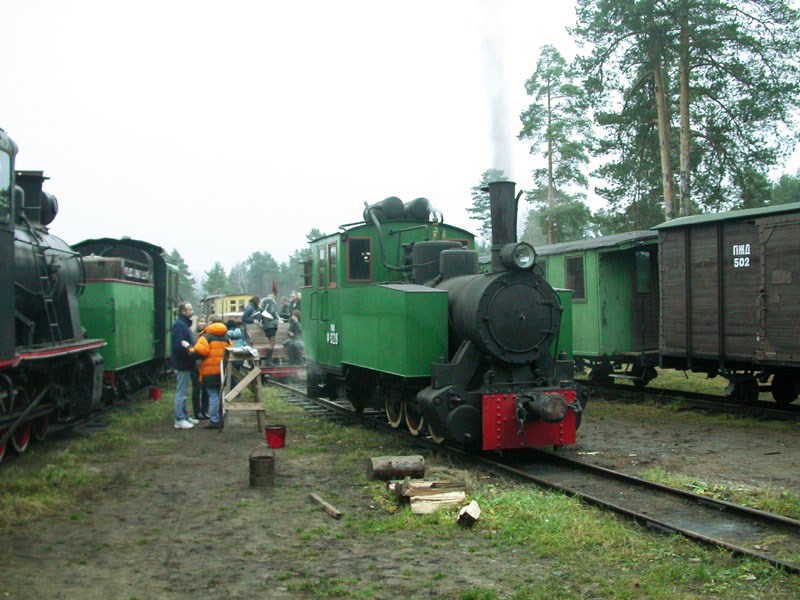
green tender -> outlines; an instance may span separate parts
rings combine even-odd
[[[99,351],[103,357],[107,371],[115,371],[154,359],[154,327],[153,286],[115,281],[87,282],[84,292],[79,298],[79,307],[84,327],[91,332],[92,337],[106,339],[107,345]]]

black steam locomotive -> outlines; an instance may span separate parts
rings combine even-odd
[[[90,412],[100,404],[103,386],[103,361],[98,351],[104,344],[103,340],[88,339],[81,325],[77,299],[83,276],[81,258],[64,241],[48,233],[47,227],[56,216],[58,205],[56,198],[42,190],[43,174],[35,171],[15,172],[14,164],[17,147],[4,131],[0,130],[0,460],[10,442],[17,451],[24,451],[32,437],[40,439],[46,435],[52,417],[59,421],[68,421]]]
[[[363,222],[343,226],[339,233],[311,241],[311,260],[307,266],[304,296],[304,332],[308,362],[308,390],[310,395],[345,395],[357,409],[372,405],[384,406],[389,422],[397,428],[403,421],[413,434],[427,433],[436,441],[448,439],[489,450],[573,444],[583,398],[572,377],[570,322],[562,323],[562,305],[570,305],[534,270],[536,255],[531,245],[516,242],[517,199],[512,182],[497,182],[489,185],[492,214],[492,264],[489,272],[481,272],[472,234],[444,223],[424,198],[405,204],[393,197],[366,208]]]

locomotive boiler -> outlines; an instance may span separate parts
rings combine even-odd
[[[105,342],[87,338],[80,321],[77,298],[83,279],[81,259],[64,241],[50,234],[47,228],[57,214],[58,205],[55,197],[42,190],[45,178],[40,171],[14,171],[14,161],[17,149],[13,141],[0,129],[0,257],[1,267],[0,294],[0,459],[4,455],[8,441],[18,451],[25,451],[32,436],[43,439],[53,414],[60,422],[87,414],[99,404],[102,388],[103,362],[96,350]]]
[[[413,434],[428,433],[436,442],[444,439],[496,449],[573,444],[584,397],[572,378],[571,349],[562,323],[564,302],[535,269],[535,251],[528,243],[516,243],[517,197],[510,181],[489,184],[492,221],[492,260],[489,272],[481,272],[472,234],[444,223],[425,198],[405,204],[393,197],[365,209],[364,222],[343,226],[341,232],[312,241],[311,258],[307,267],[304,319],[310,395],[344,395],[357,408],[382,405],[391,424],[398,428],[403,421]]]

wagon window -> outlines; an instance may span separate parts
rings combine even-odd
[[[371,239],[367,238],[350,238],[348,241],[348,281],[372,281],[371,266]]]
[[[644,251],[637,251],[635,260],[636,268],[636,292],[640,294],[653,293],[654,289],[654,278],[653,267],[651,263],[651,253]]]
[[[570,257],[566,258],[566,287],[574,291],[573,300],[580,300],[585,299],[584,268],[583,256],[578,257]]]
[[[335,243],[329,245],[328,249],[329,271],[329,279],[328,279],[330,287],[335,287],[337,280],[337,247]]]

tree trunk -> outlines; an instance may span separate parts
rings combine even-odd
[[[679,212],[680,216],[685,216],[691,214],[690,180],[690,172],[691,166],[690,161],[691,135],[689,113],[689,76],[690,72],[689,59],[689,36],[688,9],[683,2],[679,19],[680,23],[680,55],[679,74],[680,98],[679,102],[680,124],[680,157],[679,162],[680,182],[679,197],[680,201]]]
[[[666,101],[666,91],[658,53],[654,50],[651,55],[653,60],[653,71],[655,88],[658,132],[661,161],[665,217],[669,220],[675,218],[672,164],[670,154],[670,123]]]
[[[548,243],[552,244],[556,242],[555,237],[555,201],[552,152],[553,152],[552,131],[552,110],[550,93],[548,90],[547,103],[547,149],[548,171],[547,204],[548,202]]]

